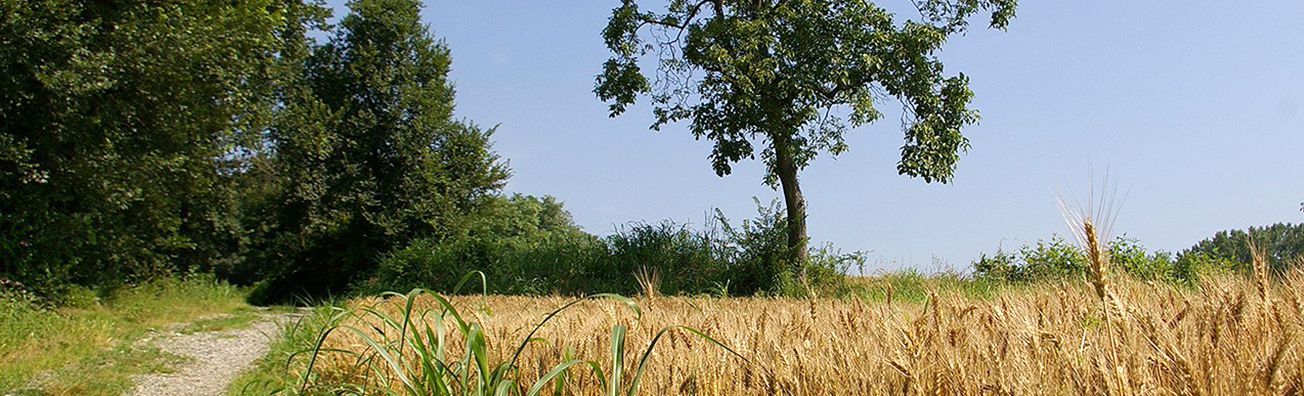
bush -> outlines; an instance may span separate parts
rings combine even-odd
[[[758,214],[755,218],[742,220],[739,227],[734,228],[720,210],[715,211],[715,224],[721,228],[723,238],[727,240],[730,265],[728,269],[730,274],[726,281],[729,291],[741,295],[746,295],[783,289],[785,274],[791,275],[791,270],[788,264],[787,223],[784,211],[777,207],[777,201],[766,207],[756,200]]]
[[[1068,242],[1062,236],[1054,235],[1049,241],[1039,240],[1034,244],[1025,244],[1015,253],[1007,253],[1000,249],[992,256],[982,255],[973,263],[975,278],[1006,282],[1021,283],[1074,278],[1085,276],[1088,268],[1086,258],[1080,248]],[[1142,279],[1161,280],[1189,280],[1187,276],[1175,266],[1170,254],[1162,251],[1149,253],[1133,238],[1119,236],[1109,245],[1112,268]]]
[[[828,245],[812,251],[807,262],[797,267],[786,264],[786,219],[776,203],[768,207],[758,205],[759,216],[733,228],[718,210],[701,231],[668,220],[658,223],[632,223],[603,238],[584,233],[554,199],[516,195],[510,198],[499,198],[467,223],[465,231],[447,239],[419,239],[382,257],[377,274],[356,288],[357,292],[366,293],[422,287],[443,292],[479,292],[479,285],[465,285],[460,291],[455,289],[468,272],[480,271],[486,276],[488,292],[510,294],[560,294],[575,295],[602,292],[632,294],[642,291],[634,275],[643,272],[659,274],[658,292],[669,294],[719,294],[750,295],[761,293],[798,296],[841,293],[846,290],[842,275],[852,266],[863,265],[864,259],[860,253],[844,254]]]
[[[1170,253],[1163,251],[1156,251],[1149,254],[1135,239],[1119,237],[1111,245],[1111,263],[1117,268],[1135,277],[1145,280],[1162,280],[1189,281],[1193,279],[1187,274],[1178,270]]]
[[[466,273],[481,270],[486,276],[491,293],[540,293],[561,291],[561,282],[582,278],[576,269],[587,267],[590,257],[599,256],[596,238],[582,231],[573,221],[560,202],[551,197],[540,198],[517,194],[510,197],[493,197],[478,211],[465,219],[458,232],[443,238],[421,238],[390,252],[381,258],[375,276],[355,288],[365,293],[421,287],[452,293]],[[461,291],[481,291],[465,288]]]
[[[687,225],[664,221],[656,224],[636,223],[621,229],[605,239],[608,255],[602,259],[604,263],[592,276],[605,281],[607,291],[629,294],[639,288],[632,275],[640,271],[654,271],[660,275],[660,292],[696,294],[707,292],[715,283],[724,282],[729,270],[728,262],[730,257],[724,242],[717,234],[715,228],[709,227],[701,231],[691,230]]]
[[[850,290],[845,274],[853,267],[858,267],[863,271],[865,256],[863,252],[843,253],[828,243],[808,253],[808,261],[797,268],[778,271],[774,283],[768,290],[775,295],[794,297],[823,296],[838,296],[847,294]]]
[[[1079,276],[1086,273],[1086,260],[1080,249],[1069,243],[1062,236],[1054,235],[1049,241],[1039,240],[1034,244],[1025,244],[1015,253],[1007,253],[1000,249],[990,258],[985,253],[973,264],[976,277],[1011,282],[1030,282]]]

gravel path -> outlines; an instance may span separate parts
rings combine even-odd
[[[269,340],[277,334],[277,327],[290,318],[293,314],[266,315],[246,328],[188,334],[182,334],[175,331],[160,332],[141,342],[147,342],[167,352],[192,358],[191,362],[175,368],[173,373],[133,376],[133,381],[138,385],[128,396],[211,396],[222,395],[230,381],[241,372],[251,367],[254,361],[267,353]]]

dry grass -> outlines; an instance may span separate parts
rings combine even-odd
[[[628,325],[626,361],[635,361],[657,331],[668,325],[686,325],[702,330],[751,360],[751,364],[686,332],[673,332],[657,344],[638,390],[640,394],[746,395],[913,394],[1180,394],[1184,395],[1299,394],[1304,391],[1304,355],[1295,340],[1304,328],[1304,275],[1296,272],[1260,293],[1258,280],[1231,275],[1209,278],[1198,290],[1135,281],[1122,276],[1110,277],[1109,290],[1127,309],[1107,322],[1096,285],[1060,284],[1010,291],[982,301],[954,293],[935,295],[923,302],[865,302],[859,299],[827,300],[662,297],[639,316],[614,301],[589,301],[562,312],[535,335],[544,341],[531,342],[516,365],[526,386],[569,356],[595,360],[604,367],[611,365],[609,336],[614,325]],[[543,316],[571,299],[489,296],[484,310],[479,297],[454,298],[465,319],[482,324],[495,361],[507,360],[516,346]],[[354,356],[325,352],[317,367],[318,382],[375,383],[377,375],[392,375],[374,365],[360,369]],[[567,381],[567,394],[602,395],[593,375],[575,367]],[[367,353],[359,335],[337,330],[324,346]],[[373,306],[399,317],[404,298],[352,300],[352,308]],[[347,319],[343,322],[375,337],[386,325]],[[466,349],[449,322],[445,324],[452,339],[447,351],[455,355]],[[415,304],[435,309],[427,295]]]

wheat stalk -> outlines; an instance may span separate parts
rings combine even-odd
[[[1255,242],[1252,232],[1247,232],[1246,239],[1250,254],[1254,273],[1256,290],[1258,293],[1263,309],[1265,313],[1270,311],[1272,303],[1270,297],[1269,269],[1265,253],[1258,243]]]
[[[660,290],[662,282],[662,278],[658,268],[650,266],[640,266],[634,275],[636,281],[639,285],[644,297],[651,301],[656,299],[660,294]]]
[[[1071,206],[1061,191],[1056,196],[1061,214],[1080,248],[1082,248],[1087,258],[1091,281],[1098,298],[1104,306],[1106,330],[1109,334],[1110,351],[1116,385],[1125,394],[1133,394],[1126,370],[1119,357],[1119,340],[1115,339],[1113,317],[1126,318],[1124,305],[1112,289],[1109,277],[1110,259],[1109,235],[1117,215],[1115,202],[1116,186],[1110,187],[1108,173],[1106,173],[1099,198],[1095,196],[1094,175],[1089,178],[1088,199],[1085,207],[1079,202]]]
[[[1094,189],[1094,178],[1089,179],[1088,197],[1085,207],[1076,199],[1072,205],[1061,191],[1056,193],[1056,198],[1061,214],[1076,242],[1087,257],[1090,278],[1098,298],[1116,312],[1122,315],[1124,306],[1111,289],[1109,278],[1109,272],[1111,260],[1109,238],[1112,233],[1112,227],[1117,217],[1117,206],[1115,200],[1117,190],[1116,186],[1110,186],[1107,172],[1098,198]]]

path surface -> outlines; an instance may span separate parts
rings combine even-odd
[[[128,396],[214,396],[223,395],[230,381],[241,372],[251,367],[253,362],[267,353],[269,340],[278,334],[277,327],[291,318],[293,314],[267,314],[246,328],[188,334],[182,334],[175,331],[161,332],[144,341],[167,352],[188,357],[194,360],[175,368],[175,372],[132,376],[137,386]]]

